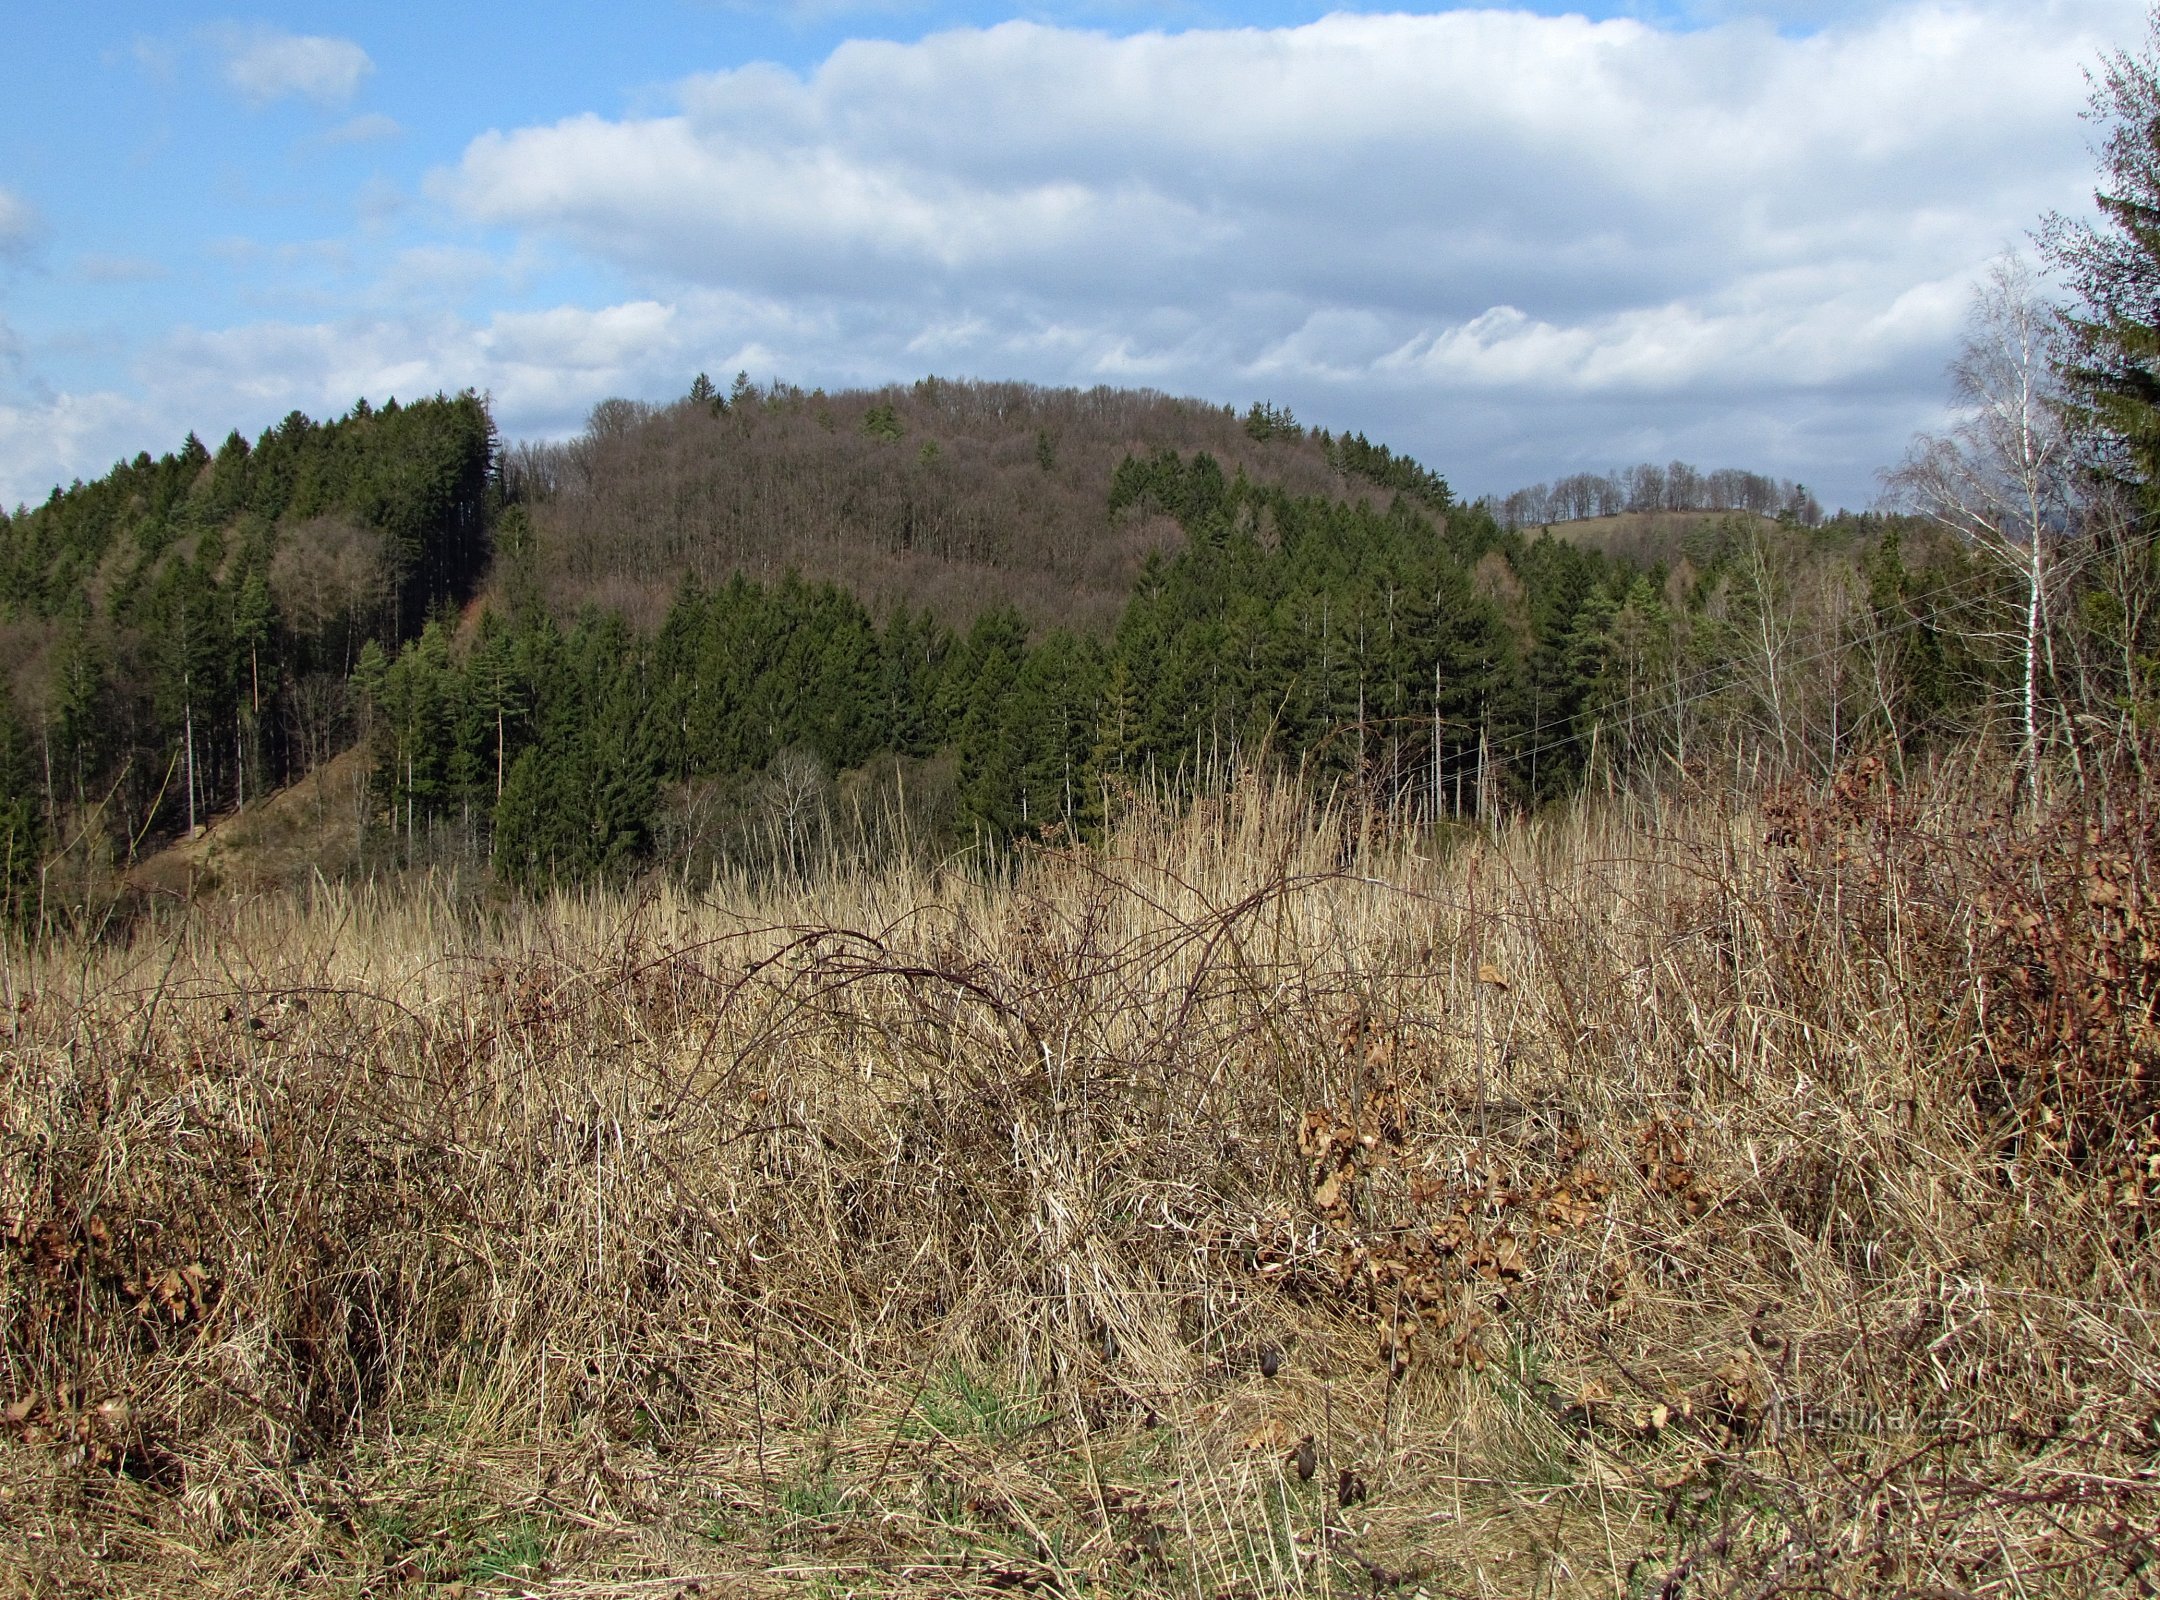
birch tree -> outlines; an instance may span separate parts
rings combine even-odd
[[[2074,463],[2059,372],[2060,320],[2022,256],[1997,258],[1974,294],[1961,347],[1949,370],[1958,414],[1948,431],[1917,436],[1904,461],[1886,480],[1893,501],[1945,527],[2012,574],[2020,590],[2022,622],[2011,638],[2020,662],[2021,778],[2038,784],[2042,736],[2041,677],[2051,673],[2049,600],[2061,549],[2074,520]]]

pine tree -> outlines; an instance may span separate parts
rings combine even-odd
[[[959,654],[963,665],[947,681],[957,701],[957,714],[948,713],[955,725],[962,815],[985,828],[1001,842],[1022,825],[1022,752],[1017,718],[1009,701],[1027,655],[1026,624],[1015,612],[1000,610],[987,612],[977,620]]]
[[[37,881],[48,841],[44,807],[39,804],[37,769],[29,735],[18,716],[4,684],[0,684],[0,918],[19,924],[37,912]]]
[[[101,745],[109,726],[108,690],[105,657],[92,627],[88,600],[79,598],[64,620],[55,654],[51,680],[52,735],[57,766],[55,782],[66,784],[67,796],[78,810],[86,806],[89,775],[102,767],[104,755]],[[58,795],[51,797],[55,808],[61,802]]]

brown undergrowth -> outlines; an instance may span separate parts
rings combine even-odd
[[[879,872],[695,897],[667,888],[501,909],[360,891],[202,907],[119,948],[13,955],[0,1060],[0,1583],[20,1593],[475,1591],[561,1594],[2151,1594],[2160,1472],[2152,1216],[2160,1200],[2150,813],[2125,795],[2023,817],[1861,768],[1756,808],[1615,805],[1497,831],[1393,836],[1255,784],[1179,818],[1133,814],[1105,849],[1038,852],[1005,880]]]

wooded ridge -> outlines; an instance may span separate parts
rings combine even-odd
[[[1839,756],[1886,739],[1907,750],[1975,724],[2016,670],[1980,621],[2014,600],[2005,576],[1923,522],[1818,515],[1792,494],[1775,522],[1744,512],[1687,526],[1671,560],[1510,528],[1425,466],[1362,437],[1311,429],[1266,402],[1237,412],[1148,392],[948,382],[830,395],[740,379],[726,396],[702,376],[678,402],[606,401],[575,440],[501,448],[484,401],[470,394],[354,411],[125,464],[0,523],[8,703],[0,713],[8,899],[18,917],[89,899],[145,851],[364,744],[369,778],[344,821],[354,867],[472,859],[516,886],[630,872],[659,856],[692,872],[729,860],[795,865],[835,844],[838,786],[850,786],[853,837],[942,849],[1098,831],[1121,792],[1193,793],[1252,762],[1358,786],[1381,804],[1433,819],[1539,805],[1601,775]],[[2096,646],[2076,670],[2106,675]]]

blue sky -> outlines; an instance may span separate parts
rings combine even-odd
[[[1350,13],[1289,4],[980,5],[692,0],[502,8],[18,4],[0,83],[0,502],[15,504],[130,453],[394,394],[484,388],[510,436],[566,433],[607,394],[665,398],[701,369],[831,386],[938,374],[1146,385],[1240,405],[1264,397],[1410,450],[1472,493],[1652,457],[1797,475],[1833,502],[1864,504],[1913,429],[1940,421],[1946,361],[1971,281],[2050,207],[2080,208],[2091,186],[2081,71],[2105,47],[2139,42],[2141,0],[1745,0]]]

